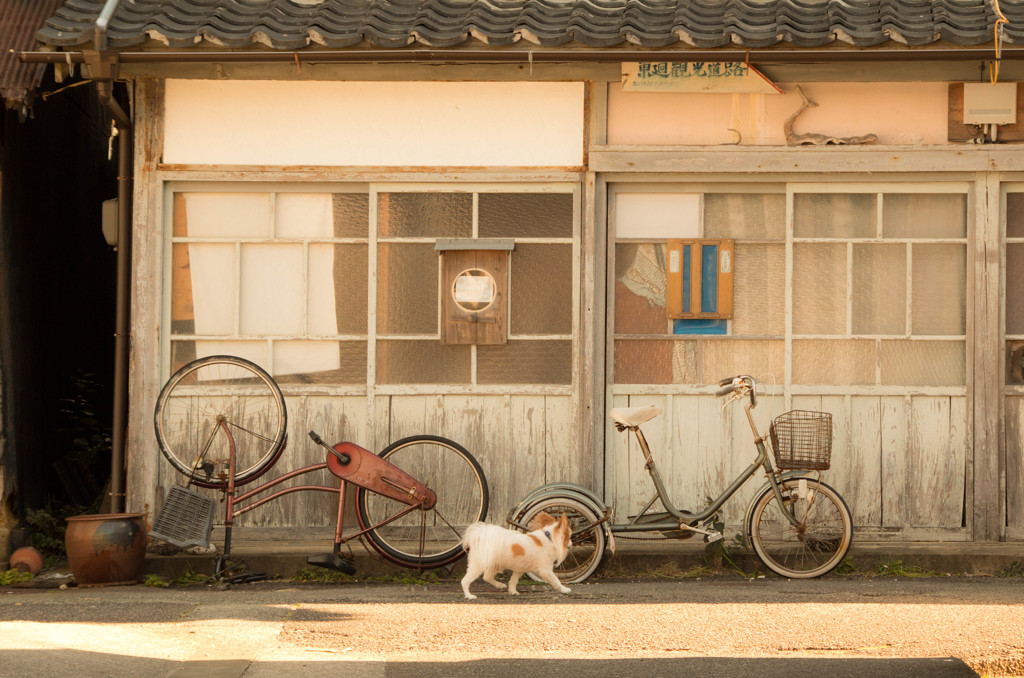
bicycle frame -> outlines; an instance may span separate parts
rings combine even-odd
[[[338,494],[338,507],[333,554],[338,555],[342,545],[375,529],[388,524],[418,509],[427,510],[436,504],[436,494],[419,481],[375,454],[353,443],[342,442],[330,447],[311,431],[311,438],[331,453],[327,461],[294,470],[236,496],[234,479],[235,475],[236,448],[234,439],[226,423],[222,420],[217,423],[227,437],[229,450],[228,481],[225,490],[225,539],[223,553],[218,557],[214,576],[224,573],[224,565],[230,557],[232,528],[235,518],[284,495],[302,491],[322,491]],[[349,483],[406,504],[408,507],[374,525],[363,526],[359,531],[343,536],[346,489]],[[282,489],[243,506],[239,505],[280,484],[297,477],[326,469],[342,480],[338,486],[298,485]]]

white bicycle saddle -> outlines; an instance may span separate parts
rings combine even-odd
[[[615,408],[609,411],[609,415],[613,421],[628,427],[636,427],[660,415],[662,411],[660,407],[653,405],[630,408]]]

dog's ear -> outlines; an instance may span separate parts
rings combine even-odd
[[[557,521],[556,531],[560,533],[564,543],[565,547],[571,546],[571,537],[572,531],[571,526],[569,523],[567,515],[564,512]]]
[[[530,530],[534,531],[542,529],[557,522],[553,517],[546,513],[541,512],[531,522],[529,525]]]

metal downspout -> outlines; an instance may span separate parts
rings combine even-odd
[[[126,444],[128,417],[130,326],[132,233],[131,228],[132,169],[132,121],[113,96],[113,83],[118,71],[117,53],[107,51],[107,27],[121,0],[107,0],[95,25],[95,59],[89,59],[90,77],[95,81],[99,100],[112,114],[118,129],[118,155],[117,268],[113,422],[112,428],[111,473],[111,513],[124,513],[126,506]]]

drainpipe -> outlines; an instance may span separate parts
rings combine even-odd
[[[89,68],[89,76],[94,81],[100,102],[112,115],[118,130],[118,174],[116,318],[115,340],[114,393],[112,435],[110,496],[112,513],[124,513],[126,505],[126,445],[128,414],[128,391],[130,336],[131,253],[132,145],[132,120],[113,96],[113,84],[118,75],[118,53],[107,49],[107,27],[121,0],[107,0],[95,24],[94,51],[84,53],[84,60]]]

